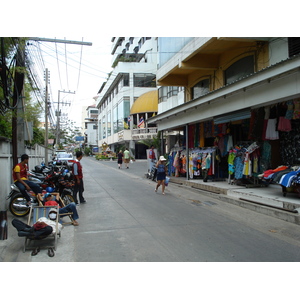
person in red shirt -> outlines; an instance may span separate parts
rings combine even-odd
[[[80,162],[83,156],[83,154],[81,151],[77,151],[76,154],[76,160],[74,164],[73,163],[72,171],[75,178],[75,184],[73,193],[73,197],[76,203],[77,204],[78,204],[77,195],[79,192],[79,199],[81,204],[84,203],[86,203],[86,201],[83,196],[84,189],[83,178],[82,166]]]
[[[26,153],[21,156],[21,162],[16,165],[13,169],[13,177],[14,183],[19,189],[22,194],[27,201],[27,205],[30,205],[31,201],[30,195],[25,191],[31,189],[36,195],[40,194],[41,196],[42,191],[41,187],[37,184],[33,182],[28,180],[28,174],[27,176],[28,166],[29,157]]]
[[[76,208],[76,204],[73,202],[63,207],[59,207],[59,214],[62,214],[71,212],[73,213],[72,217],[73,221],[72,223],[74,226],[78,226],[79,224],[76,220],[79,218],[78,213]],[[59,202],[58,204],[59,198],[59,193],[46,193],[44,196],[44,206],[59,206]]]
[[[154,149],[154,147],[152,144],[151,147],[149,151],[150,167],[150,172],[155,165],[156,161],[156,157]]]

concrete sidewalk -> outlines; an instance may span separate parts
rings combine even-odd
[[[232,184],[228,184],[228,180],[220,181],[215,181],[209,180],[205,182],[201,179],[188,179],[185,177],[178,177],[170,176],[170,183],[178,184],[189,187],[208,192],[213,194],[226,196],[235,199],[242,199],[246,201],[285,210],[292,211],[299,209],[300,212],[300,197],[295,193],[288,193],[284,196],[280,185],[276,184],[269,184],[268,186],[258,187],[249,187]],[[148,168],[147,164],[147,160],[137,160],[133,162],[134,166],[131,171],[138,175],[146,177]],[[115,165],[115,162],[111,163]]]

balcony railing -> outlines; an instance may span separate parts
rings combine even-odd
[[[132,139],[135,140],[151,139],[157,136],[157,127],[150,127],[148,128],[143,128],[133,129],[132,132]]]

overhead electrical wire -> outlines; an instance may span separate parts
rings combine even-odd
[[[57,48],[57,43],[55,43],[56,57],[57,61],[58,73],[59,77],[60,87],[62,90],[62,83],[60,74],[59,63],[58,55]]]
[[[78,75],[77,90],[78,90],[80,79],[81,64],[82,60],[82,55],[83,45],[81,45],[80,61],[79,64],[79,71]],[[82,40],[83,42],[83,37]]]
[[[68,65],[67,58],[66,43],[65,45],[65,57],[66,69],[66,73],[67,87],[69,89],[68,72]]]

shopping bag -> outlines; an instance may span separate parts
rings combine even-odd
[[[170,178],[168,177],[166,177],[165,182],[165,186],[169,186],[168,185]]]

